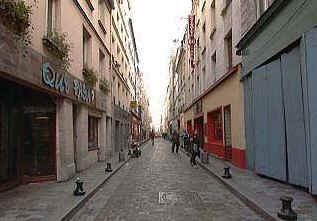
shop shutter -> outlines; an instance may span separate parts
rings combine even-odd
[[[283,93],[285,112],[285,121],[286,133],[287,151],[288,181],[289,183],[305,187],[308,187],[307,162],[307,147],[305,137],[304,112],[303,107],[303,95],[301,71],[300,58],[300,50],[299,46],[290,51],[290,52],[281,56],[282,68],[283,89]]]
[[[256,172],[279,180],[286,181],[285,132],[283,110],[281,70],[281,64],[279,59],[278,59],[265,66],[263,66],[255,70],[253,74],[253,83],[254,95],[253,99],[254,105],[254,128],[255,164]]]

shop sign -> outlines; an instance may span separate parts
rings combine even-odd
[[[190,65],[193,69],[194,67],[194,47],[196,42],[195,37],[195,15],[189,15],[188,18],[188,41],[189,47],[190,61]]]
[[[95,94],[94,90],[90,88],[82,81],[77,79],[72,79],[74,78],[65,73],[59,73],[54,70],[48,62],[47,62],[42,65],[42,78],[43,82],[47,87],[52,88],[59,92],[59,93],[67,95],[73,97],[75,97],[83,102],[89,103],[89,104],[94,102],[95,98]]]

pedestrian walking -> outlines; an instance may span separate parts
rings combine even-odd
[[[152,141],[152,146],[154,146],[154,143],[155,135],[153,130],[153,128],[150,136]]]
[[[192,166],[196,166],[197,165],[196,161],[196,157],[198,154],[199,147],[200,143],[197,135],[197,131],[195,131],[193,136],[192,140],[191,144],[192,142],[192,155],[190,161],[190,162]]]
[[[179,135],[177,131],[175,130],[172,135],[172,152],[173,154],[176,146],[176,153],[178,153],[179,145]]]

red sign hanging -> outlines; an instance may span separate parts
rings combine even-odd
[[[192,15],[192,14],[188,16],[188,39],[190,59],[190,65],[193,69],[194,67],[194,46],[196,42],[195,37],[195,15]]]

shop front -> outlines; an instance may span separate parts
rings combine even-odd
[[[22,183],[37,182],[45,180],[56,180],[56,106],[54,102],[55,97],[20,85],[10,81],[0,78],[0,159],[0,191]]]

